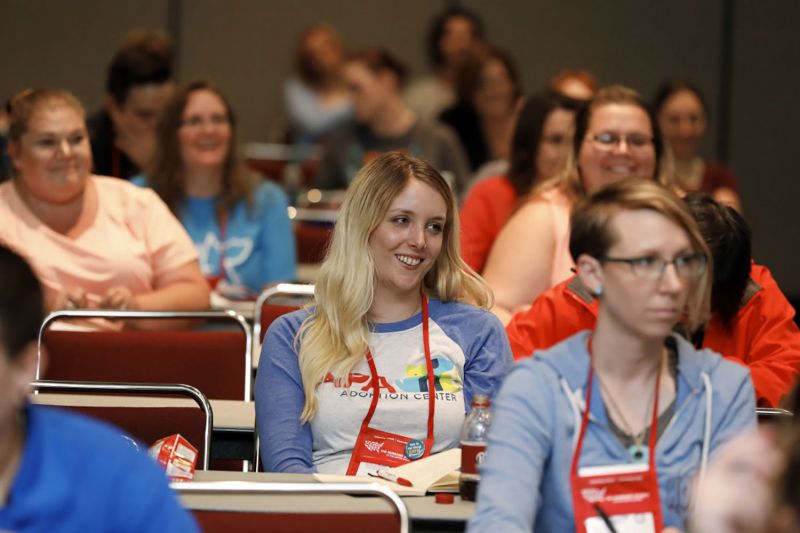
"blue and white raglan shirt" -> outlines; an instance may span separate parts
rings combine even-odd
[[[279,317],[271,326],[265,336],[256,382],[256,424],[261,439],[262,461],[267,472],[315,472],[345,474],[363,420],[371,402],[373,392],[370,370],[365,358],[350,372],[350,385],[338,384],[331,377],[317,387],[318,411],[310,423],[301,424],[300,417],[305,399],[294,341],[296,333],[309,312],[302,310]],[[482,392],[493,397],[513,363],[507,338],[499,320],[489,312],[464,303],[429,300],[429,340],[435,379],[434,454],[458,446],[461,427],[473,396]],[[374,325],[368,341],[377,369],[381,395],[370,427],[422,440],[427,437],[428,383],[422,331],[422,313],[402,321]]]
[[[295,242],[287,210],[288,201],[285,193],[274,183],[266,181],[254,190],[252,207],[243,199],[229,211],[226,226],[224,243],[221,242],[219,221],[216,212],[217,198],[186,197],[180,210],[179,218],[197,248],[201,270],[206,278],[220,275],[220,256],[224,245],[224,280],[229,287],[245,287],[253,294],[257,294],[270,282],[295,280],[296,256]]]

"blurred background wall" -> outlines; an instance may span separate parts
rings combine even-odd
[[[756,260],[770,267],[787,294],[800,296],[800,253],[796,249],[800,178],[797,167],[800,78],[800,2],[789,0],[674,0],[554,1],[534,0],[461,1],[484,19],[490,41],[511,51],[518,64],[526,93],[539,89],[552,74],[567,66],[593,70],[602,85],[618,81],[636,88],[648,98],[662,78],[679,77],[693,80],[705,94],[711,109],[711,122],[704,153],[713,158],[727,159],[741,179],[744,214],[753,229]],[[178,81],[183,82],[199,77],[209,77],[229,95],[238,111],[241,137],[244,142],[270,140],[282,127],[282,83],[291,70],[295,39],[306,26],[323,20],[339,28],[351,49],[369,45],[384,45],[406,61],[413,77],[427,72],[425,37],[429,22],[448,2],[428,0],[194,0],[0,0],[0,99],[28,86],[51,86],[71,89],[91,111],[101,106],[106,64],[128,30],[140,26],[164,29],[176,42]]]

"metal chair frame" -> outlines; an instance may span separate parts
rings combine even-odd
[[[205,420],[202,470],[208,470],[211,451],[211,437],[213,426],[213,410],[209,401],[203,393],[193,386],[182,384],[123,383],[38,380],[30,383],[35,392],[44,391],[53,391],[83,393],[100,393],[139,394],[154,394],[190,397],[199,407],[203,413]]]
[[[44,338],[44,334],[51,324],[59,320],[82,318],[102,318],[111,320],[118,319],[136,320],[147,319],[197,319],[230,320],[235,322],[245,332],[245,350],[244,401],[251,401],[252,395],[252,358],[253,336],[252,329],[245,318],[240,314],[232,310],[186,311],[129,311],[80,309],[82,310],[60,310],[52,312],[45,318],[39,330],[36,375],[36,379],[40,379],[41,350]]]
[[[378,496],[388,501],[398,513],[400,533],[409,533],[409,515],[407,507],[401,498],[389,488],[377,483],[289,483],[267,482],[229,481],[207,482],[170,483],[171,488],[180,494],[218,492],[252,494],[262,493],[267,494],[328,494],[332,493],[343,494],[373,495]]]
[[[259,295],[255,303],[253,333],[252,338],[253,339],[252,350],[256,350],[260,344],[260,340],[262,331],[261,321],[263,305],[273,298],[281,296],[294,297],[314,297],[314,284],[279,283],[263,290]]]

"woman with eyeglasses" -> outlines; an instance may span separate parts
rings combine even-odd
[[[153,188],[180,219],[198,250],[202,272],[216,292],[224,296],[240,298],[255,297],[267,285],[274,282],[294,280],[296,261],[295,243],[287,210],[288,201],[284,192],[274,183],[267,181],[259,182],[247,174],[238,156],[234,113],[222,92],[205,81],[196,81],[179,90],[165,108],[158,125],[158,149],[147,177],[137,179]]]
[[[702,193],[695,193],[684,198],[711,252],[714,266],[710,317],[700,328],[694,331],[683,328],[696,347],[708,348],[730,359],[747,365],[751,372],[759,407],[778,407],[792,388],[800,372],[800,330],[794,321],[795,311],[766,266],[754,262],[752,258],[750,230],[742,216],[733,209]],[[528,310],[515,314],[506,329],[515,358],[527,357],[536,351],[545,349],[582,330],[592,328],[596,322],[598,311],[598,300],[592,296],[576,275],[543,292]],[[581,250],[572,249],[572,254],[581,254]]]
[[[187,234],[162,201],[154,193],[136,187],[123,180],[93,175],[91,171],[92,160],[84,108],[74,96],[66,91],[39,89],[25,91],[12,98],[8,149],[15,173],[13,179],[0,186],[0,241],[27,259],[43,283],[48,309],[95,308],[114,310],[205,310],[209,303],[209,291],[198,266],[197,254]],[[155,323],[142,321],[130,327],[154,327]]]
[[[578,277],[600,303],[596,325],[514,366],[496,400],[486,459],[482,466],[477,512],[470,524],[470,531],[606,531],[662,531],[665,527],[684,529],[689,501],[686,486],[696,474],[702,475],[709,456],[734,435],[756,427],[754,393],[749,371],[709,350],[698,350],[672,329],[683,316],[691,328],[702,323],[709,311],[711,280],[708,249],[688,208],[675,194],[653,181],[629,179],[607,186],[578,205],[572,214],[570,248],[576,251]]]
[[[661,152],[661,139],[658,128],[646,103],[634,90],[620,86],[610,86],[598,92],[595,98],[577,112],[572,150],[564,171],[551,180],[543,182],[534,189],[529,200],[516,211],[500,232],[491,250],[482,274],[493,290],[495,297],[494,313],[506,324],[513,313],[530,305],[540,293],[570,276],[574,265],[568,249],[570,211],[576,202],[606,185],[627,177],[655,179],[658,174],[658,163]]]
[[[462,254],[465,262],[477,272],[481,273],[495,239],[521,198],[525,197],[535,185],[551,179],[563,171],[571,146],[577,102],[564,97],[548,94],[537,94],[528,98],[520,111],[511,145],[510,168],[506,174],[487,178],[476,183],[470,190],[463,203],[460,213],[462,223],[461,236]]]

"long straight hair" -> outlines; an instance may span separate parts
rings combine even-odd
[[[225,161],[223,167],[223,181],[222,192],[217,203],[218,212],[231,210],[243,198],[251,205],[255,183],[246,172],[238,154],[238,144],[236,130],[236,118],[230,103],[223,93],[207,81],[199,80],[190,83],[178,91],[170,100],[162,113],[157,126],[157,143],[155,155],[148,171],[148,185],[154,189],[177,216],[184,196],[186,178],[178,134],[182,124],[184,111],[192,94],[198,91],[207,90],[217,96],[223,102],[231,128],[231,136]]]
[[[445,301],[467,301],[487,309],[491,300],[489,289],[483,280],[463,262],[460,256],[458,215],[452,190],[438,171],[425,161],[397,152],[389,152],[379,157],[361,169],[348,189],[327,255],[321,266],[315,289],[315,306],[297,333],[295,339],[306,402],[300,418],[302,422],[309,422],[317,412],[316,387],[330,372],[343,381],[355,365],[364,360],[368,346],[369,324],[367,315],[373,303],[377,277],[374,261],[370,253],[369,240],[395,198],[413,177],[435,189],[445,201],[447,211],[441,252],[423,280],[422,290],[426,296]]]

